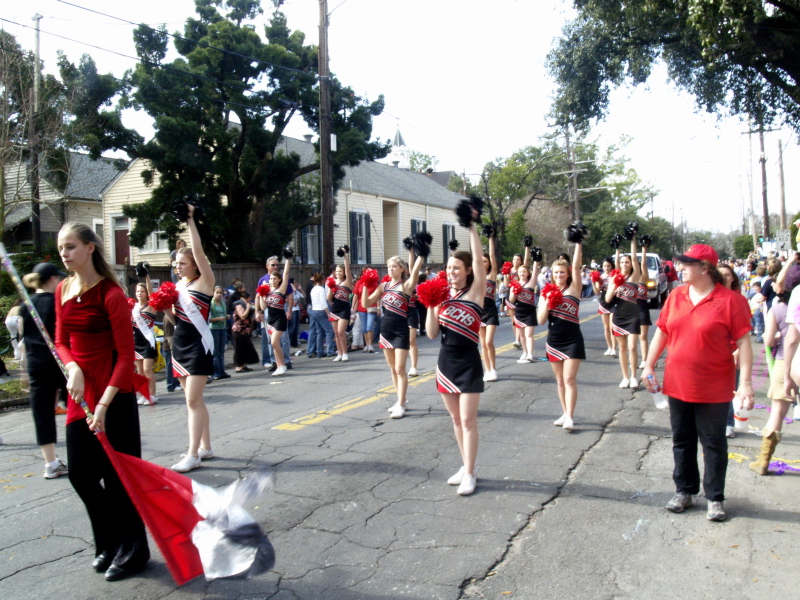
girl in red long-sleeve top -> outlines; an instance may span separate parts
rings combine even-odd
[[[101,242],[89,226],[74,222],[63,225],[58,237],[59,253],[67,270],[73,273],[56,288],[56,348],[69,373],[67,388],[70,395],[67,418],[67,446],[70,482],[86,506],[95,539],[95,558],[92,567],[110,581],[121,579],[142,569],[149,559],[149,551],[143,523],[94,433],[104,430],[113,447],[119,452],[141,457],[141,447],[138,412],[133,387],[134,346],[130,322],[130,308],[114,273],[104,258]],[[95,416],[88,420],[78,403],[84,399]]]

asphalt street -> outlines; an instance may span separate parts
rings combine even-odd
[[[551,424],[561,413],[551,369],[547,363],[518,364],[507,318],[498,331],[498,382],[488,384],[481,401],[477,491],[463,498],[445,480],[461,466],[451,424],[435,387],[434,371],[439,341],[420,340],[420,377],[411,380],[406,418],[391,420],[386,409],[395,401],[383,355],[354,353],[347,364],[299,357],[285,378],[273,378],[260,369],[209,385],[207,392],[215,457],[189,476],[206,485],[222,486],[257,469],[271,468],[276,476],[275,489],[248,508],[269,535],[278,556],[274,571],[253,579],[197,580],[176,588],[154,543],[149,569],[125,581],[108,583],[91,569],[93,549],[88,519],[66,477],[45,481],[29,409],[0,412],[0,498],[0,586],[3,598],[146,599],[409,599],[514,598],[534,599],[791,598],[797,593],[800,534],[800,471],[759,478],[746,467],[761,445],[758,430],[768,417],[765,408],[752,411],[751,431],[731,440],[726,507],[729,517],[723,524],[706,521],[704,500],[682,515],[671,514],[662,507],[673,494],[671,444],[667,412],[656,409],[646,390],[619,389],[620,371],[615,358],[603,356],[605,346],[594,300],[580,305],[588,356],[578,375],[580,393],[573,434]],[[177,462],[186,445],[186,413],[180,393],[167,394],[159,382],[159,405],[140,408],[144,459],[167,466]],[[788,424],[775,456],[800,469],[800,440],[800,423]],[[765,406],[766,379],[762,348],[755,345],[757,402]],[[59,417],[59,451],[63,457],[63,417]],[[544,357],[544,338],[539,337],[534,356]]]

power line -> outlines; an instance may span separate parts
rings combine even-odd
[[[227,54],[276,68],[283,69],[302,74],[310,74],[306,71],[267,62],[251,56],[238,53],[211,45],[206,43],[186,38],[178,35],[165,32],[169,36],[179,40],[191,43]],[[138,24],[116,16],[107,14],[72,3],[65,0],[57,0],[57,2],[109,18],[123,22],[137,27],[140,26],[160,34],[160,30],[154,28],[144,24]]]

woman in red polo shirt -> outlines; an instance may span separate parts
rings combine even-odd
[[[725,431],[728,407],[735,384],[735,366],[730,343],[735,343],[739,351],[740,380],[737,392],[746,408],[752,408],[754,399],[751,381],[752,353],[749,336],[750,328],[750,312],[748,304],[742,295],[726,288],[717,267],[718,255],[709,245],[693,245],[684,255],[677,256],[685,285],[676,288],[669,296],[661,312],[642,376],[648,390],[654,392],[659,387],[653,368],[664,349],[668,350],[664,374],[663,392],[669,397],[670,415],[673,443],[675,495],[665,507],[672,512],[681,512],[693,504],[692,496],[700,492],[700,478],[697,457],[697,440],[703,445],[704,461],[703,490],[708,501],[707,518],[718,522],[726,519],[723,505],[728,453]]]

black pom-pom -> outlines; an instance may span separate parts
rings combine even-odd
[[[482,232],[483,236],[487,238],[491,238],[494,237],[495,231],[494,227],[490,224],[484,224],[482,228]]]
[[[285,246],[282,252],[284,258],[290,260],[294,257],[294,250],[289,246]]]
[[[624,230],[624,236],[626,240],[633,240],[636,236],[639,227],[638,222],[634,221],[630,221],[626,226]]]
[[[348,253],[350,252],[350,248],[349,245],[345,244],[342,247],[346,253]]]
[[[612,237],[610,241],[610,244],[613,249],[618,249],[621,245],[622,241],[622,237],[619,233],[615,233]]]
[[[567,238],[570,243],[576,243],[574,244],[582,243],[586,236],[589,231],[581,221],[576,221],[567,227]]]
[[[345,253],[345,251],[343,247],[339,247],[336,252],[337,256],[341,258],[342,257],[344,257]]]
[[[135,268],[137,277],[141,278],[145,278],[149,275],[150,267],[149,263],[145,262],[138,262]]]
[[[170,212],[179,222],[187,222],[189,217],[189,211],[188,206],[190,205],[194,206],[194,217],[195,221],[202,217],[203,212],[200,200],[197,195],[189,195],[184,197],[174,200],[172,208]]]
[[[533,262],[537,262],[541,263],[543,260],[543,252],[541,248],[537,246],[531,247],[531,259]]]
[[[411,236],[408,236],[402,240],[402,244],[407,251],[411,251],[414,246],[414,242]]]
[[[526,235],[524,238],[524,245],[527,249],[533,245],[533,236],[531,235]]]
[[[456,251],[459,246],[459,243],[457,239],[453,238],[448,243],[448,245],[451,251]]]
[[[647,234],[644,234],[639,237],[639,245],[642,247],[649,247],[652,245],[653,239],[651,235]]]
[[[417,233],[413,237],[413,241],[414,251],[416,255],[426,258],[430,255],[431,245],[433,239],[430,233],[425,231]]]
[[[470,227],[473,221],[473,204],[468,200],[463,200],[458,203],[455,211],[459,225],[463,227]]]
[[[475,210],[477,211],[478,215],[476,221],[479,220],[483,212],[484,203],[482,199],[478,196],[473,193],[470,197],[470,202]]]

